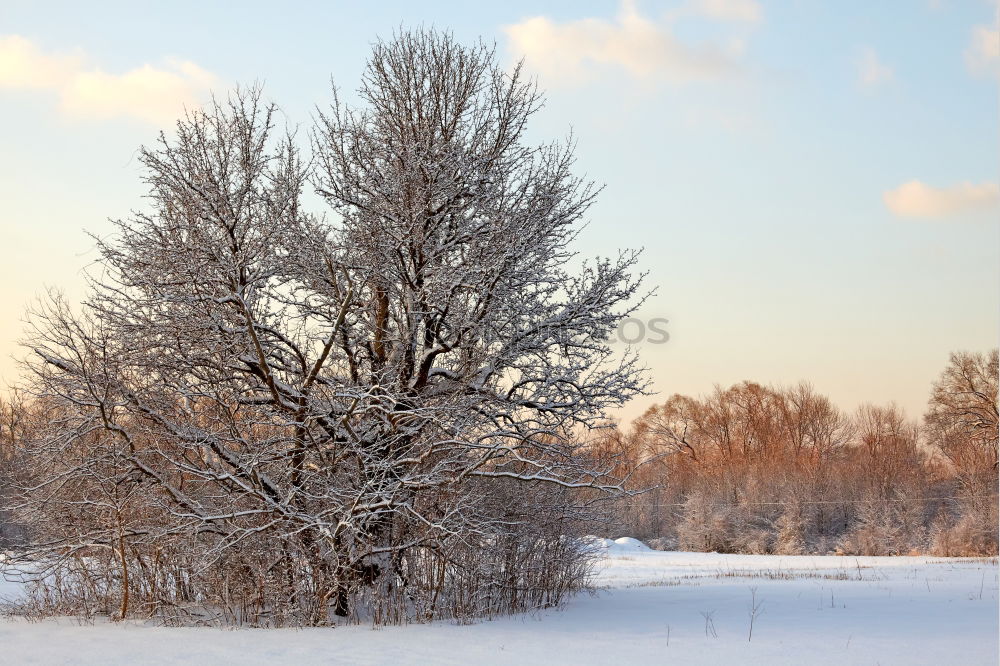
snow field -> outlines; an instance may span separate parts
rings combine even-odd
[[[0,620],[0,663],[21,664],[348,664],[650,664],[963,664],[998,664],[998,572],[996,560],[906,557],[768,556],[653,551],[634,539],[591,539],[602,561],[594,579],[595,593],[578,596],[563,609],[543,611],[464,626],[446,623],[377,628],[350,626],[322,629],[280,630],[154,627],[135,623],[82,625],[71,618],[32,623],[19,619]],[[752,639],[748,640],[752,600],[758,604]],[[15,585],[6,582],[0,591],[8,596],[18,593]]]

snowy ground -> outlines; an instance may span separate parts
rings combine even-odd
[[[464,626],[442,623],[376,629],[357,626],[299,630],[231,630],[151,627],[134,624],[82,626],[71,620],[30,623],[19,620],[0,620],[0,663],[39,664],[329,664],[564,664],[793,664],[963,664],[998,664],[998,569],[995,561],[897,557],[889,558],[749,556],[651,551],[632,539],[597,541],[607,553],[595,583],[601,588],[595,595],[580,595],[564,609]],[[748,642],[751,588],[755,588],[760,610]],[[18,590],[8,584],[1,590],[10,596]]]

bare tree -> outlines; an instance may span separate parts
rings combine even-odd
[[[275,130],[275,109],[254,89],[187,116],[158,147],[140,152],[150,190],[148,211],[118,222],[116,237],[98,241],[102,260],[80,314],[56,296],[32,315],[33,393],[57,404],[60,414],[30,446],[29,457],[50,462],[25,469],[18,511],[37,529],[32,559],[63,575],[83,599],[91,580],[122,617],[132,610],[259,623],[326,623],[333,613],[390,622],[415,617],[486,615],[557,603],[586,577],[586,551],[573,537],[575,521],[587,514],[573,490],[587,488],[613,494],[623,488],[611,465],[599,466],[571,434],[601,427],[608,411],[644,390],[645,380],[635,356],[615,357],[607,341],[620,320],[638,306],[635,252],[578,265],[571,245],[597,189],[572,175],[573,143],[530,146],[523,135],[542,98],[518,68],[506,73],[487,46],[462,47],[447,34],[418,30],[375,45],[359,93],[363,106],[351,109],[336,99],[312,137],[315,160],[301,156],[294,134]],[[331,220],[305,212],[299,195],[311,183],[332,208]],[[46,521],[69,506],[86,508],[94,519]]]
[[[957,525],[940,527],[937,536],[937,550],[944,554],[964,553],[997,554],[998,416],[998,353],[995,349],[986,354],[961,352],[951,354],[948,365],[934,385],[925,417],[925,431],[929,444],[944,456],[955,473],[961,516]]]
[[[955,466],[966,484],[975,484],[974,477],[998,466],[998,351],[995,349],[986,354],[960,352],[951,354],[948,365],[934,385],[925,418],[929,439]]]
[[[6,396],[0,395],[0,548],[7,548],[20,537],[18,526],[12,523],[9,513],[6,509],[11,491],[11,486],[14,476],[14,468],[18,443],[24,440],[30,427],[29,402],[23,392],[14,389],[8,392]]]
[[[639,535],[659,547],[758,553],[847,552],[851,553],[888,554],[931,549],[952,554],[989,553],[989,547],[973,544],[972,535],[981,534],[988,521],[961,518],[949,509],[956,471],[933,459],[921,445],[919,429],[898,407],[866,405],[850,418],[806,383],[785,387],[766,387],[746,381],[697,399],[677,394],[637,419],[629,432],[607,438],[620,443],[625,456],[641,459],[657,455],[656,463],[636,470],[634,477],[655,490],[619,504],[620,533]]]

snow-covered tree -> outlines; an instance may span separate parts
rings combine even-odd
[[[602,425],[607,413],[644,389],[646,379],[634,356],[613,355],[608,337],[640,301],[635,252],[590,262],[579,261],[571,246],[597,189],[574,175],[572,142],[534,146],[525,141],[525,128],[543,100],[518,67],[506,72],[486,45],[464,46],[436,31],[413,31],[375,45],[353,108],[336,97],[311,136],[311,157],[303,156],[296,135],[276,129],[275,110],[255,88],[185,117],[156,147],[140,152],[149,190],[148,209],[118,223],[115,236],[98,241],[101,259],[80,312],[56,296],[34,312],[29,340],[32,391],[55,411],[30,444],[15,513],[35,530],[31,556],[71,582],[55,596],[76,609],[92,604],[119,616],[142,612],[264,623],[324,624],[334,615],[368,616],[378,621],[500,613],[558,602],[584,578],[587,554],[571,535],[596,493],[620,491],[613,461],[599,461],[574,435]],[[305,210],[301,194],[311,187],[330,205],[328,218]]]
[[[925,416],[925,431],[928,441],[935,450],[943,455],[956,476],[960,519],[955,526],[941,526],[936,531],[936,548],[942,554],[996,554],[998,547],[998,506],[997,502],[998,468],[998,351],[994,349],[986,353],[957,352],[950,355],[948,364],[934,385]]]

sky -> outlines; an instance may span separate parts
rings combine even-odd
[[[954,350],[983,351],[996,346],[1000,328],[1000,135],[997,130],[1000,53],[996,1],[679,0],[668,2],[303,2],[291,3],[153,2],[43,3],[0,0],[0,383],[16,383],[25,308],[48,288],[59,288],[75,301],[84,294],[83,272],[96,258],[93,238],[110,233],[109,220],[143,207],[143,188],[135,152],[170,127],[180,111],[241,84],[259,82],[291,123],[307,128],[318,107],[329,105],[331,81],[351,99],[373,42],[409,25],[448,28],[462,41],[491,41],[508,66],[522,58],[548,99],[529,131],[537,143],[574,134],[580,173],[605,185],[577,247],[586,256],[640,247],[651,295],[620,338],[634,340],[654,319],[670,340],[652,331],[635,346],[650,369],[655,394],[636,400],[619,414],[625,421],[674,393],[697,394],[747,379],[770,385],[808,381],[848,411],[864,402],[899,404],[915,419],[923,414],[931,384]]]

